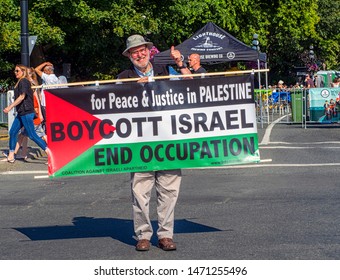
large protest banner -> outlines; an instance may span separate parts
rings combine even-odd
[[[49,159],[49,177],[77,176],[185,168],[208,167],[256,162],[260,161],[253,91],[253,74],[236,76],[177,80],[159,80],[143,84],[134,82],[127,83],[67,88],[45,89],[46,98],[48,146],[51,152]]]

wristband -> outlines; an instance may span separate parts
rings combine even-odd
[[[187,68],[187,65],[184,61],[181,67],[180,65],[178,68],[181,69]]]

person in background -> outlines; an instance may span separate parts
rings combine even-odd
[[[314,79],[314,83],[315,87],[324,87],[325,85],[324,80],[322,76],[322,75],[315,74]]]
[[[48,155],[49,151],[46,144],[35,132],[33,120],[35,116],[33,97],[33,91],[31,87],[31,83],[28,78],[28,68],[23,65],[16,65],[14,70],[16,78],[18,80],[14,88],[14,93],[15,101],[8,106],[4,109],[4,113],[9,113],[15,106],[17,114],[13,122],[9,132],[9,153],[7,159],[9,163],[15,163],[15,148],[17,143],[17,139],[18,133],[23,126],[27,132],[28,137],[32,140],[42,149],[43,149]]]
[[[184,59],[180,51],[178,50],[176,50],[174,46],[171,46],[170,53],[170,54],[172,58],[175,62],[176,63],[179,70],[180,70],[181,74],[185,75],[188,74],[192,74],[190,70],[188,69],[187,65],[184,61]],[[185,77],[185,79],[191,79],[194,77]]]
[[[313,88],[315,87],[313,79],[311,78],[309,74],[306,74],[305,79],[305,87],[308,88]]]
[[[300,83],[298,82],[296,82],[294,86],[293,87],[293,88],[298,89],[300,89]]]
[[[34,120],[35,129],[38,135],[47,143],[47,137],[42,127],[42,123],[44,120],[39,97],[39,89],[34,89],[34,94],[33,92],[34,98],[34,109],[36,114],[36,118]],[[32,67],[28,69],[28,77],[30,81],[32,86],[38,86],[38,81],[37,76],[33,67]]]
[[[59,80],[57,76],[54,73],[54,67],[52,63],[50,62],[44,62],[38,66],[34,69],[37,74],[42,80],[42,84],[44,85],[48,85],[59,84]],[[44,117],[43,127],[45,128],[46,114],[46,107],[45,96],[43,88],[41,90],[40,103],[43,117]]]
[[[327,101],[329,100],[325,100],[324,107],[324,113],[325,115],[327,120],[330,120],[332,117],[330,106],[329,102]]]
[[[283,91],[284,89],[284,81],[280,80],[278,83],[277,87],[278,91]]]
[[[40,76],[42,80],[43,85],[48,85],[57,84],[59,83],[59,79],[58,78],[54,73],[54,68],[52,63],[48,62],[45,62],[41,64],[34,69],[38,76]],[[42,89],[41,96],[41,100],[42,106],[45,106],[45,100],[43,92],[43,90]]]
[[[47,137],[43,129],[41,124],[43,120],[39,98],[38,91],[40,89],[35,89],[33,93],[34,101],[34,106],[35,116],[34,121],[33,119],[35,131],[39,137],[41,137],[47,144]],[[23,127],[18,137],[18,141],[16,145],[15,151],[15,155],[16,159],[22,159],[25,161],[27,160],[28,148],[28,135],[25,129]],[[36,74],[33,67],[29,68],[28,69],[28,78],[30,81],[32,86],[37,86],[38,82]]]
[[[338,114],[336,100],[332,99],[330,99],[329,106],[331,115],[334,117],[336,117]]]
[[[335,77],[332,82],[331,85],[331,87],[340,87],[340,78],[339,77]]]
[[[69,87],[67,85],[68,82],[66,77],[62,75],[58,77],[59,82],[60,86],[57,87],[59,88],[65,88]]]
[[[41,108],[40,103],[38,91],[40,89],[35,89],[33,94],[34,100],[34,108],[36,116],[35,115],[34,121],[33,119],[35,131],[39,137],[41,137],[47,144],[47,136],[42,126],[42,123],[44,119]],[[25,160],[27,159],[27,143],[28,137],[27,133],[25,129],[24,128],[19,136],[19,139],[16,148],[16,153],[21,146],[22,148],[22,153],[21,157]],[[36,74],[34,70],[34,68],[29,68],[28,71],[28,76],[32,86],[37,86],[38,82]]]
[[[189,67],[193,72],[193,74],[203,73],[207,73],[206,69],[202,67],[200,62],[200,58],[199,54],[195,53],[194,53],[190,55],[188,59]]]
[[[182,175],[180,169],[173,170],[159,170],[143,172],[137,172],[131,173],[131,185],[134,232],[137,240],[136,251],[148,251],[150,248],[150,241],[153,234],[153,230],[149,215],[149,209],[152,189],[155,185],[157,198],[157,205],[158,227],[157,231],[158,241],[158,246],[165,251],[176,250],[176,245],[173,240],[174,222],[174,210],[178,198]],[[166,76],[169,74],[165,66],[155,65],[150,61],[150,50],[153,46],[153,42],[148,42],[139,34],[127,37],[126,48],[122,54],[128,58],[132,64],[130,68],[122,72],[118,75],[118,79],[135,78],[140,78],[137,82],[144,83],[148,82],[149,78],[155,76]],[[172,46],[172,56],[182,73],[190,73],[189,69],[184,67],[180,52],[176,50]]]
[[[340,91],[338,95],[336,98],[335,103],[336,101],[337,111],[339,111],[340,103]]]

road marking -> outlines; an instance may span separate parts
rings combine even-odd
[[[213,167],[197,168],[200,169],[233,169],[252,168],[257,168],[266,167],[264,168],[273,167],[316,167],[335,166],[340,166],[340,163],[311,163],[309,164],[259,164],[245,165],[225,166]],[[193,170],[195,169],[190,169]]]
[[[39,176],[34,176],[34,179],[45,179],[50,177],[47,175],[41,175]]]
[[[0,174],[3,175],[23,175],[30,174],[28,175],[33,174],[47,174],[48,172],[49,171],[42,170],[38,170],[36,171],[11,171],[1,172]]]
[[[273,128],[275,124],[279,122],[284,118],[287,117],[285,116],[287,115],[283,116],[279,118],[273,122],[267,127],[264,135],[260,144],[261,145],[268,145],[270,142],[270,135]]]
[[[272,159],[260,159],[260,163],[268,162],[272,162]]]
[[[26,175],[43,174],[47,174],[48,172],[49,171],[42,170],[39,170],[35,171],[11,171],[1,172],[0,175]],[[35,178],[33,179],[42,179],[49,178],[49,176],[47,175],[37,175],[33,177]]]
[[[260,150],[263,149],[301,149],[299,150],[304,149],[340,149],[340,147],[333,147],[335,146],[327,147],[313,147],[297,146],[262,146],[261,145]]]
[[[305,145],[319,145],[336,144],[340,144],[340,141],[326,141],[322,142],[299,142],[298,144]],[[286,145],[297,144],[295,141],[294,143],[292,142],[270,142],[270,144],[281,144]]]

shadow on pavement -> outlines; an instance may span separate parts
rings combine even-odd
[[[118,240],[128,245],[134,246],[136,242],[133,238],[133,220],[110,218],[77,217],[73,218],[73,225],[61,225],[42,227],[35,227],[13,228],[16,230],[25,235],[33,241],[54,240],[81,238],[108,237]],[[179,220],[175,220],[175,233],[193,233],[210,232],[223,231],[213,227],[207,226],[186,220],[187,219],[181,219]],[[155,233],[157,226],[157,221],[151,221]],[[155,246],[157,243],[157,238],[155,236],[151,241]]]

